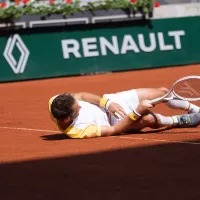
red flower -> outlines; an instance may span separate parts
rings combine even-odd
[[[130,2],[134,3],[138,0],[130,0]]]
[[[23,3],[26,4],[31,0],[23,0]]]
[[[154,7],[159,7],[160,5],[160,3],[159,2],[155,2],[154,5]]]
[[[52,4],[54,3],[54,0],[49,0],[49,3]]]
[[[73,0],[65,0],[66,4],[70,4],[72,1]]]
[[[4,8],[8,5],[4,2],[2,2],[0,5],[1,8]]]
[[[15,4],[18,5],[19,5],[21,0],[15,0]]]

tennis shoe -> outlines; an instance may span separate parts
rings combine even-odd
[[[181,115],[176,116],[178,120],[178,124],[176,125],[175,126],[175,127],[186,128],[192,127],[196,127],[200,125],[200,113],[195,113],[191,114],[187,114]]]

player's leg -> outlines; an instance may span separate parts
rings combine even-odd
[[[196,127],[200,125],[200,113],[194,113],[190,114],[187,114],[171,116],[167,117],[159,114],[156,114],[156,115],[158,119],[159,124],[161,127],[164,126],[179,127],[183,127],[187,128],[192,127]]]
[[[103,96],[111,100],[122,105],[126,112],[128,113],[130,112],[138,106],[141,101],[145,100],[149,100],[160,97],[164,95],[168,92],[168,89],[163,87],[164,88],[142,88],[129,90],[115,93],[116,94],[106,94]]]
[[[198,107],[198,106],[191,103],[187,101],[175,99],[171,100],[170,100],[166,102],[166,105],[171,108],[174,109],[178,109],[186,111],[189,113],[200,113],[200,107]]]
[[[149,111],[148,114],[145,115],[140,118],[136,121],[135,122],[130,129],[126,132],[136,132],[148,127],[153,129],[157,129],[163,127],[171,127],[174,123],[172,117],[166,117],[159,114],[151,113],[153,112]]]
[[[186,114],[185,115],[169,116],[169,117],[158,114],[157,114],[150,112],[148,114],[142,117],[136,121],[135,122],[132,126],[128,132],[134,131],[139,131],[143,129],[144,128],[149,127],[153,129],[157,129],[163,127],[182,127],[180,128],[196,127],[200,125],[200,113]]]
[[[168,89],[164,87],[160,87],[162,88],[143,88],[137,89],[135,90],[137,94],[139,101],[146,100],[146,99],[151,100],[162,96],[168,93]],[[187,111],[189,113],[200,113],[200,107],[197,106],[187,101],[174,99],[172,100],[168,100],[170,101],[165,102],[167,106],[173,109],[177,109]],[[172,95],[174,94],[169,94]]]
[[[171,127],[173,123],[173,121],[171,117],[166,117],[159,114],[156,114],[150,111],[149,110],[148,114],[147,114],[143,116],[137,120],[135,122],[132,126],[128,131],[129,132],[136,132],[148,127],[153,129],[157,129],[163,127]]]
[[[130,112],[138,106],[139,102],[143,101],[144,100],[151,100],[162,96],[168,93],[169,90],[167,88],[163,87],[159,88],[142,88],[129,90],[112,94],[105,94],[104,97],[105,97],[112,100],[113,101],[120,104],[124,109],[126,113],[129,113]],[[200,108],[197,106],[188,102],[189,101],[177,100],[171,100],[165,103],[169,107],[174,109],[178,109],[186,111],[190,113],[198,113],[200,110]]]
[[[159,88],[143,88],[135,89],[136,92],[138,97],[139,101],[140,102],[144,100],[150,100],[163,96],[168,93],[169,90],[167,88],[163,87]]]
[[[149,112],[149,113],[143,116],[134,122],[132,126],[126,131],[130,133],[133,132],[137,132],[145,128],[149,127],[155,129],[160,127],[160,118],[159,118],[153,113]]]

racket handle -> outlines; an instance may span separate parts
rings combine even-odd
[[[163,101],[165,98],[161,97],[151,100],[150,101],[151,104],[155,104],[154,105],[159,103]]]
[[[167,98],[161,97],[157,98],[152,100],[150,100],[150,103],[155,105],[156,104],[160,103],[164,101],[168,101],[174,99],[178,99],[180,98],[172,97]]]

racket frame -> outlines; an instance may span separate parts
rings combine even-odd
[[[196,79],[194,78],[200,79],[200,76],[187,76],[182,78],[181,78],[175,81],[167,94],[166,94],[161,97],[151,100],[150,101],[151,104],[157,104],[164,101],[165,100],[178,99],[191,101],[195,101],[200,100],[200,96],[199,98],[185,98],[178,95],[174,92],[173,91],[174,88],[176,84],[180,82],[181,81],[189,79]],[[165,98],[172,92],[176,97],[173,97]]]

